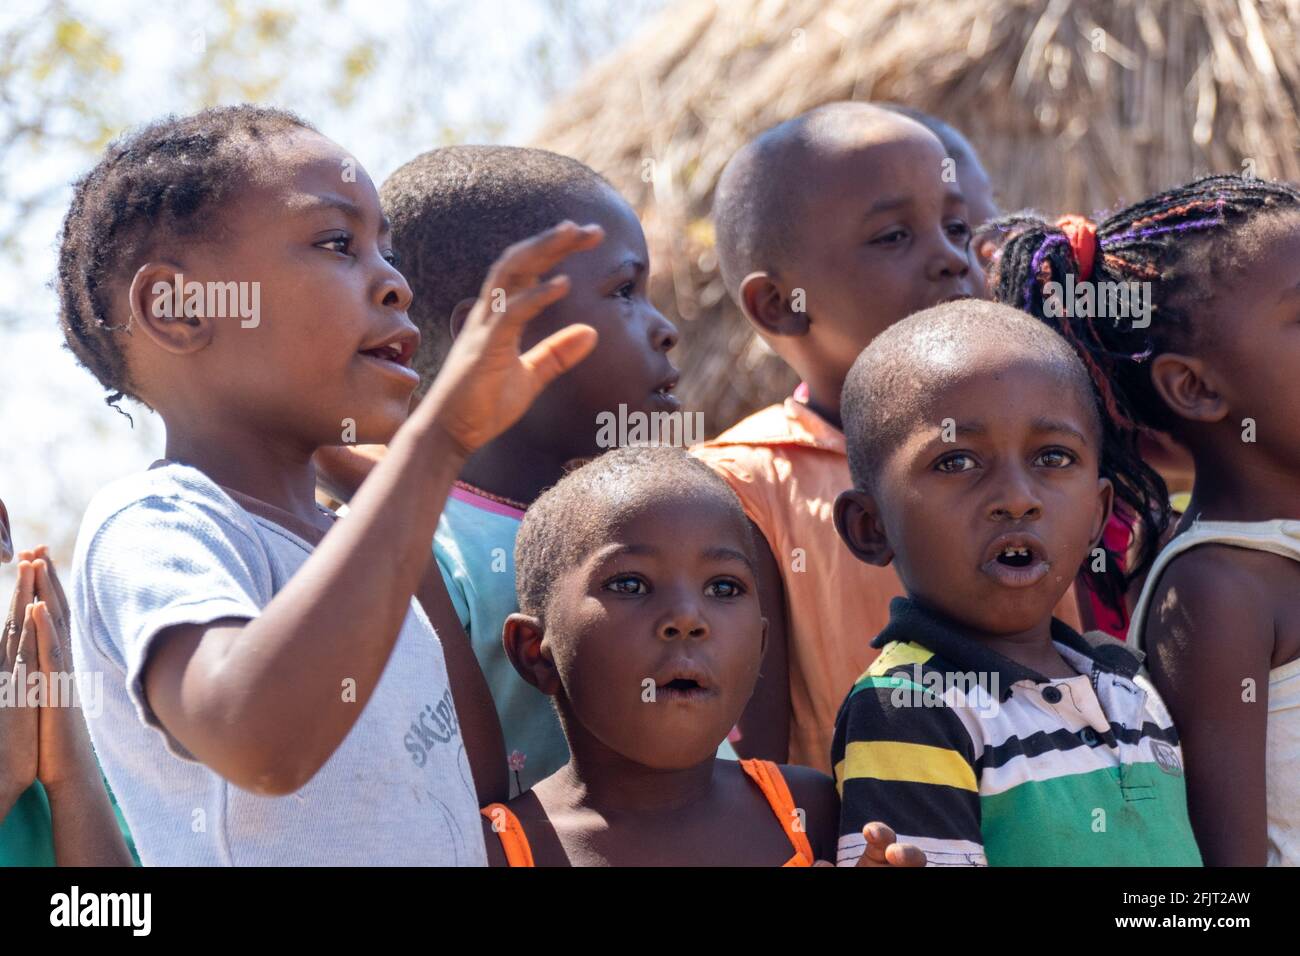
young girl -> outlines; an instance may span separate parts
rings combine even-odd
[[[767,631],[756,595],[755,546],[738,500],[720,479],[687,454],[668,447],[613,450],[570,474],[540,496],[525,515],[515,549],[520,612],[508,617],[503,638],[510,659],[525,680],[553,698],[572,754],[568,764],[508,804],[492,804],[482,811],[489,858],[495,866],[803,866],[834,858],[838,801],[831,779],[814,770],[757,760],[715,760],[715,752],[747,703],[755,685]],[[897,845],[889,828],[873,822],[864,831],[870,846],[864,865],[923,865],[924,857],[917,848]]]
[[[567,223],[510,248],[487,277],[482,296],[425,399],[409,412],[417,332],[405,316],[411,293],[396,267],[374,184],[345,151],[290,113],[239,105],[158,122],[112,145],[103,160],[77,185],[64,228],[59,268],[62,330],[74,354],[116,398],[131,395],[158,412],[166,426],[166,461],[103,489],[89,507],[78,541],[73,582],[74,643],[79,665],[105,673],[103,717],[90,723],[91,735],[145,864],[482,864],[485,860],[476,807],[504,790],[505,760],[491,699],[435,573],[428,574],[430,541],[447,494],[467,455],[514,422],[546,385],[592,350],[595,332],[577,324],[518,354],[524,322],[568,291],[564,276],[538,281],[571,253],[597,245],[602,233]],[[390,450],[338,525],[316,506],[312,453],[353,433],[360,442],[389,442]]]
[[[18,553],[17,582],[0,638],[0,866],[130,866],[133,862],[104,786],[75,697],[66,700],[62,695],[74,692],[66,599],[45,546]],[[14,557],[9,536],[7,511],[0,501],[0,564]]]
[[[1142,433],[1166,432],[1192,454],[1195,476],[1191,500],[1170,544],[1155,558],[1133,615],[1129,640],[1144,651],[1155,683],[1171,709],[1186,757],[1190,814],[1205,862],[1212,865],[1300,865],[1300,640],[1300,191],[1289,185],[1233,176],[1210,176],[1155,196],[1102,220],[1084,242],[1038,220],[1022,219],[1005,245],[997,274],[998,297],[1044,316],[1044,283],[1089,270],[1091,282],[1147,283],[1150,321],[1062,316],[1051,320],[1079,348],[1113,416],[1124,424],[1133,449]],[[1152,558],[1156,535],[1147,536],[1139,569]],[[1152,514],[1154,501],[1131,500],[1136,513]]]

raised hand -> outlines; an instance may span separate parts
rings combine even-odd
[[[521,355],[519,351],[524,324],[569,292],[568,276],[557,275],[543,282],[540,278],[570,255],[593,248],[604,239],[600,226],[580,227],[569,221],[509,247],[491,268],[476,302],[422,405],[437,410],[435,420],[456,448],[467,455],[512,426],[551,381],[586,357],[595,348],[597,333],[592,327],[578,324],[560,330]]]

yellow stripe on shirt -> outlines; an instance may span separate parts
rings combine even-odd
[[[847,745],[844,759],[834,767],[837,789],[842,797],[844,780],[860,778],[942,785],[978,792],[978,787],[973,768],[959,753],[949,748],[894,741],[854,741]]]
[[[880,676],[889,669],[900,665],[923,664],[933,656],[933,652],[923,646],[910,642],[899,642],[895,641],[886,645],[876,659],[862,676]]]

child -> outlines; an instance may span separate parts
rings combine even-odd
[[[66,600],[45,546],[18,554],[17,582],[0,640],[0,866],[132,866],[132,857],[119,826],[80,716],[72,667]],[[7,510],[0,501],[0,563],[13,557]]]
[[[1300,865],[1300,643],[1300,331],[1296,293],[1300,277],[1300,190],[1290,185],[1228,175],[1203,178],[1128,207],[1099,223],[1084,257],[1092,259],[1092,281],[1146,285],[1152,307],[1148,322],[1053,320],[1079,348],[1130,434],[1167,433],[1192,455],[1195,476],[1192,496],[1171,543],[1154,562],[1133,615],[1129,640],[1145,652],[1155,685],[1168,701],[1186,751],[1190,816],[1207,864],[1217,865]],[[1018,290],[1029,310],[1042,315],[1043,283],[1080,270],[1080,255],[1055,226],[1028,220],[1003,249],[999,295]]]
[[[842,802],[838,862],[853,862],[862,852],[861,822],[885,807],[901,838],[922,848],[932,865],[1200,865],[1190,826],[1177,735],[1159,696],[1139,671],[1140,659],[1117,640],[1097,633],[1083,637],[1051,614],[1103,532],[1114,488],[1099,472],[1100,459],[1111,454],[1087,372],[1068,344],[1043,324],[1005,305],[966,301],[927,310],[888,329],[857,359],[846,381],[842,405],[854,485],[835,502],[835,525],[849,549],[863,562],[895,565],[908,593],[892,603],[890,624],[872,641],[881,654],[848,694],[836,722],[833,757]]]
[[[416,331],[405,316],[411,293],[396,267],[375,187],[353,158],[291,113],[237,105],[159,121],[117,143],[77,187],[64,227],[58,276],[64,334],[75,355],[116,398],[133,396],[160,413],[167,428],[166,461],[100,491],[82,521],[73,580],[74,645],[80,664],[106,674],[103,716],[90,722],[91,735],[145,864],[483,864],[486,858],[476,816],[482,793],[504,792],[504,762],[494,710],[468,644],[430,601],[441,642],[413,595],[425,586],[430,541],[448,491],[467,456],[514,421],[549,382],[591,351],[594,330],[573,326],[519,355],[523,323],[567,291],[564,276],[537,281],[567,256],[598,244],[601,231],[566,223],[508,250],[487,277],[482,298],[425,399],[410,411]],[[312,453],[347,430],[392,447],[338,526],[316,506]]]
[[[944,147],[932,133],[905,116],[865,103],[833,103],[763,133],[731,159],[719,182],[714,208],[720,267],[729,292],[756,331],[804,380],[795,397],[758,412],[692,451],[730,483],[756,530],[762,600],[769,625],[769,646],[755,696],[740,725],[738,752],[828,770],[835,711],[847,689],[875,655],[860,638],[885,626],[890,598],[902,593],[893,571],[858,563],[833,534],[831,511],[835,498],[850,482],[839,408],[840,390],[853,359],[880,332],[906,315],[940,302],[980,294],[983,287],[969,258],[968,213],[959,184],[943,181]]]
[[[469,637],[495,702],[513,767],[515,793],[560,769],[568,760],[567,746],[550,700],[518,677],[506,656],[500,637],[507,616],[517,610],[513,561],[515,539],[524,510],[546,488],[560,479],[568,462],[600,454],[598,417],[602,412],[663,413],[680,409],[673,391],[679,374],[665,354],[677,343],[676,330],[647,299],[649,258],[641,226],[633,210],[603,177],[576,160],[539,149],[493,146],[455,146],[429,151],[398,169],[384,184],[380,197],[393,222],[393,241],[414,294],[411,316],[423,334],[416,365],[428,379],[440,366],[498,250],[511,241],[565,218],[600,224],[606,237],[599,247],[572,257],[565,265],[571,292],[528,325],[524,345],[580,321],[596,329],[600,336],[592,357],[545,391],[516,424],[468,458],[434,536],[434,553],[461,626]],[[333,490],[345,499],[357,488],[377,450],[331,449],[319,457]]]
[[[764,640],[750,531],[733,493],[708,469],[679,450],[663,447],[616,449],[571,473],[540,496],[524,517],[515,549],[520,612],[508,617],[503,640],[511,661],[525,680],[555,700],[572,756],[566,766],[508,804],[483,809],[485,839],[493,866],[809,866],[833,851],[837,800],[830,778],[807,768],[715,759],[715,751],[742,711],[757,676]],[[915,848],[895,846],[889,828],[873,823],[871,864],[921,865],[923,858]]]

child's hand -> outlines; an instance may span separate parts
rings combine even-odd
[[[870,822],[863,827],[863,835],[866,840],[866,849],[855,864],[856,867],[926,867],[927,860],[923,851],[914,845],[897,843],[894,831],[882,822]],[[816,866],[832,866],[835,864],[825,861],[817,861]]]
[[[37,775],[38,740],[37,709],[26,706],[27,675],[37,667],[36,634],[32,611],[35,572],[31,562],[19,561],[18,580],[0,640],[0,682],[15,681],[17,686],[4,689],[4,696],[23,706],[8,706],[6,701],[0,699],[0,821],[4,818],[18,798],[31,786]]]
[[[45,677],[46,697],[38,711],[39,746],[37,772],[38,778],[47,790],[53,790],[69,780],[78,781],[94,777],[92,751],[86,727],[72,694],[75,682],[66,596],[43,546],[31,554],[40,556],[31,561],[35,572],[35,602],[31,611],[35,628],[37,665]]]
[[[571,325],[550,336],[521,356],[519,350],[524,324],[569,292],[568,276],[558,275],[542,283],[539,278],[572,254],[593,248],[603,240],[603,230],[596,226],[580,227],[568,221],[510,247],[493,265],[461,332],[457,335],[442,368],[422,405],[435,409],[436,423],[456,447],[467,456],[514,424],[549,383],[587,356],[596,345],[596,331],[588,325]]]

